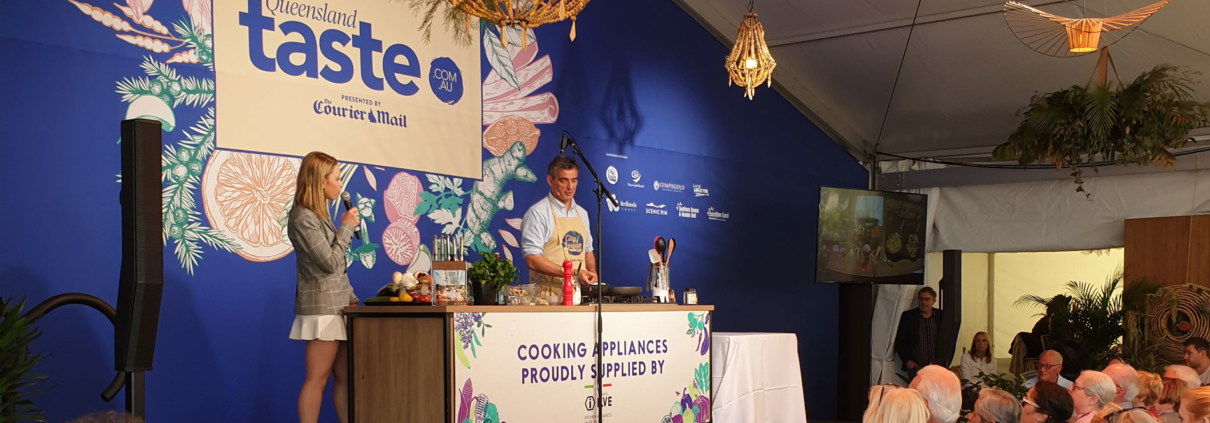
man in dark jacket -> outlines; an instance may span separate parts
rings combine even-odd
[[[895,351],[903,363],[903,369],[907,370],[909,383],[915,376],[918,370],[931,364],[942,364],[937,355],[937,349],[938,339],[940,335],[942,310],[933,308],[937,295],[934,289],[926,286],[917,292],[919,308],[906,311],[901,315],[894,345]]]

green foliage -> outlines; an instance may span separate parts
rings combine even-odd
[[[992,156],[997,160],[1016,160],[1022,167],[1037,162],[1049,163],[1059,169],[1070,167],[1078,192],[1084,192],[1081,165],[1094,167],[1100,161],[1121,165],[1155,163],[1165,167],[1174,167],[1176,158],[1167,150],[1184,147],[1190,139],[1186,136],[1191,130],[1210,124],[1210,104],[1192,100],[1193,74],[1171,65],[1159,65],[1123,87],[1094,85],[1089,87],[1074,86],[1040,96],[1026,110],[1024,119],[1006,142],[996,147]]]
[[[496,255],[492,253],[480,253],[482,257],[480,261],[473,263],[468,271],[468,278],[472,281],[477,282],[489,287],[493,287],[498,290],[510,284],[518,279],[518,269],[510,262],[500,258]]]
[[[1149,342],[1145,336],[1146,319],[1140,319],[1136,315],[1133,327],[1129,327],[1129,334],[1113,349],[1114,356],[1129,364],[1139,371],[1146,371],[1162,375],[1165,364],[1159,361],[1159,350],[1163,344]]]
[[[423,15],[422,24],[416,29],[422,32],[425,43],[431,42],[432,28],[436,17],[440,14],[445,28],[453,41],[458,45],[464,47],[470,46],[472,40],[471,29],[478,29],[480,19],[471,17],[448,0],[391,0],[396,3],[406,4],[412,10],[414,14]],[[493,5],[492,1],[486,4]]]
[[[19,301],[15,307],[10,307],[11,300],[5,300],[2,306],[3,313],[0,317],[0,423],[21,422],[44,422],[43,410],[37,409],[31,398],[51,388],[43,385],[47,376],[32,374],[32,368],[44,358],[39,354],[27,355],[29,345],[40,336],[40,331],[28,324],[21,316],[24,300]]]
[[[1014,303],[1018,306],[1044,307],[1050,317],[1050,341],[1052,348],[1060,352],[1065,358],[1064,372],[1070,374],[1076,374],[1083,370],[1098,370],[1104,368],[1115,355],[1120,354],[1121,339],[1126,333],[1123,320],[1127,312],[1143,313],[1146,295],[1156,292],[1157,286],[1141,281],[1123,289],[1123,272],[1119,268],[1100,289],[1090,284],[1071,280],[1065,285],[1070,295],[1058,295],[1049,299],[1033,295],[1024,295]],[[1144,353],[1135,348],[1132,353]]]
[[[1015,376],[1006,374],[986,374],[980,371],[977,378],[983,387],[1000,389],[1012,395],[1019,400],[1024,398],[1029,389],[1024,387],[1025,378],[1019,374]]]

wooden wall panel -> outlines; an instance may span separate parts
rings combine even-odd
[[[1210,287],[1210,216],[1205,215],[1191,216],[1188,256],[1188,280],[1193,283]]]
[[[1142,279],[1164,286],[1190,284],[1210,286],[1210,216],[1180,216],[1142,219],[1126,219],[1124,230],[1124,269],[1127,283]]]

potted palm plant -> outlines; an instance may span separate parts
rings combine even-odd
[[[24,421],[43,422],[43,411],[35,406],[31,398],[47,389],[39,386],[46,380],[45,376],[32,374],[32,369],[42,358],[40,354],[28,355],[28,346],[40,336],[40,332],[21,317],[24,300],[17,303],[15,307],[10,307],[11,300],[5,300],[0,306],[0,423],[20,422]]]
[[[474,293],[475,304],[484,305],[497,304],[498,291],[518,279],[518,270],[510,261],[502,259],[496,254],[488,253],[480,253],[482,257],[480,261],[473,263],[468,270],[468,278],[471,282]]]
[[[1066,361],[1063,368],[1065,375],[1072,379],[1083,370],[1098,370],[1104,368],[1112,358],[1137,359],[1140,355],[1123,353],[1123,348],[1134,348],[1133,344],[1123,344],[1123,337],[1130,341],[1133,337],[1128,332],[1126,317],[1129,313],[1145,313],[1145,298],[1157,290],[1158,286],[1141,280],[1128,285],[1124,283],[1124,274],[1120,268],[1109,277],[1106,283],[1099,287],[1085,282],[1071,281],[1066,284],[1068,295],[1059,295],[1049,298],[1032,295],[1022,296],[1015,302],[1016,306],[1045,308],[1050,316],[1050,336],[1052,348],[1062,354]]]

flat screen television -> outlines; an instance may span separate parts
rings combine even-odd
[[[826,187],[821,187],[819,208],[816,271],[816,283],[834,283],[924,284],[927,195]]]

